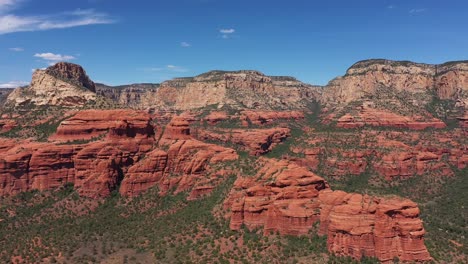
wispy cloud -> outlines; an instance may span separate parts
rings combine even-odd
[[[24,49],[20,47],[12,47],[14,48],[9,48],[10,51],[19,52],[25,51],[24,50]]]
[[[67,61],[76,59],[75,57],[70,55],[66,55],[56,54],[48,52],[49,53],[37,53],[33,56],[42,59],[50,65],[52,65],[60,61]]]
[[[61,29],[82,26],[100,24],[111,24],[117,22],[108,15],[108,14],[95,11],[94,9],[78,9],[74,11],[50,15],[26,16],[19,16],[11,14],[0,15],[0,35],[17,32],[35,31],[39,31],[55,29]],[[7,0],[0,0],[1,1],[9,1]]]
[[[151,67],[149,68],[145,68],[141,69],[144,71],[151,72],[158,72],[164,70],[164,68],[158,67]]]
[[[164,73],[176,72],[180,73],[189,71],[187,68],[170,64],[163,67],[152,67],[144,68],[141,70],[148,72],[166,72]]]
[[[388,4],[387,9],[394,9],[397,7],[394,5],[389,5]]]
[[[236,30],[232,28],[228,29],[222,29],[218,31],[222,34],[221,36],[222,38],[227,39],[234,33],[235,33]]]
[[[191,47],[191,44],[187,42],[182,42],[181,41],[180,46],[185,48],[190,47]]]
[[[418,9],[412,9],[408,12],[411,14],[421,13],[426,11],[426,8],[420,8]]]
[[[20,81],[9,81],[11,82],[4,83],[0,83],[0,88],[15,88],[23,86],[28,84],[28,82]]]

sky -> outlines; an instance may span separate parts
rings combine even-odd
[[[268,75],[282,75],[293,76],[307,83],[323,85],[332,79],[345,73],[346,69],[359,60],[378,58],[433,63],[468,59],[468,0],[316,0],[177,0],[130,1],[118,0],[0,0],[0,88],[13,87],[29,83],[33,69],[44,68],[59,61],[68,61],[82,65],[93,80],[111,85],[148,82],[157,83],[176,77],[193,76],[212,70],[234,70],[247,69],[258,70]]]

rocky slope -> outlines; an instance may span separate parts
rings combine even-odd
[[[154,102],[157,100],[157,93],[159,84],[136,84],[117,86],[110,86],[103,84],[96,84],[96,94],[109,99],[121,105],[137,109],[143,109],[153,107]]]
[[[95,87],[94,83],[90,80],[81,66],[74,64],[61,62],[44,70],[36,70],[33,75],[31,83],[28,87],[16,89],[7,97],[6,104],[16,106],[25,106],[31,104],[37,106],[45,105],[64,106],[82,106],[91,101],[96,100]]]
[[[14,89],[12,88],[0,88],[0,105],[3,105],[10,93],[13,92]]]

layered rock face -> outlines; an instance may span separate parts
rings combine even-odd
[[[439,65],[424,64],[402,61],[378,60],[368,60],[356,63],[348,69],[345,76],[337,78],[331,81],[323,91],[322,102],[348,103],[355,100],[370,94],[374,94],[378,87],[385,87],[392,89],[414,93],[426,92],[434,89],[440,99],[447,99],[458,100],[460,104],[466,105],[466,95],[468,88],[468,62],[464,61],[456,62],[451,62]]]
[[[422,222],[419,218],[419,211],[417,204],[407,199],[395,198],[381,198],[358,194],[350,194],[340,191],[324,190],[319,196],[321,206],[320,225],[320,233],[327,235],[327,246],[329,251],[337,255],[350,256],[359,259],[364,256],[373,256],[383,262],[392,261],[396,257],[402,261],[429,261],[431,258],[424,244],[424,236],[425,232]]]
[[[137,138],[152,137],[154,134],[154,127],[150,124],[151,118],[148,113],[141,111],[125,110],[119,109],[117,110],[82,110],[72,117],[67,119],[60,124],[55,134],[50,137],[50,140],[63,142],[79,140],[89,140],[98,138],[109,132],[110,132],[109,137],[122,137]]]
[[[300,111],[242,111],[240,117],[243,125],[246,126],[250,123],[254,125],[263,125],[270,124],[276,121],[299,120],[304,119],[304,113]]]
[[[403,261],[427,261],[431,258],[424,244],[424,237],[425,231],[419,216],[419,210],[414,202],[405,199],[372,197],[358,194],[350,194],[340,191],[332,191],[325,180],[302,167],[290,163],[284,160],[278,161],[264,159],[258,172],[255,176],[239,177],[224,204],[225,209],[230,210],[231,229],[238,230],[243,225],[250,229],[263,227],[264,233],[277,232],[282,234],[305,235],[312,229],[315,223],[320,222],[319,234],[327,234],[327,246],[330,251],[338,255],[351,256],[358,259],[364,256],[375,257],[384,262],[392,260],[396,257]]]
[[[437,118],[419,117],[411,117],[399,115],[391,112],[367,107],[363,106],[355,116],[349,113],[344,115],[337,120],[337,127],[348,128],[357,128],[365,126],[384,127],[405,128],[417,130],[420,130],[428,128],[445,128],[446,124]]]
[[[256,126],[269,125],[278,122],[296,121],[304,119],[304,112],[300,111],[273,111],[251,110],[245,110],[236,115],[229,115],[223,111],[214,111],[210,112],[207,116],[201,119],[211,125],[215,125],[223,121],[230,120],[240,120],[243,127],[247,127],[251,125],[258,125]]]
[[[36,70],[33,75],[31,83],[28,88],[16,88],[8,97],[6,103],[18,106],[30,104],[39,105],[75,106],[81,106],[96,99],[95,88],[94,84],[89,78],[81,67],[77,65],[68,63],[59,63],[44,70]]]

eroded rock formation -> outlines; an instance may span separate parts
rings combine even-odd
[[[200,129],[196,131],[196,137],[202,140],[206,140],[237,144],[247,151],[252,155],[257,156],[269,152],[278,144],[284,141],[288,137],[290,136],[290,128],[278,127],[280,128],[262,129],[228,129],[212,131]]]
[[[1,140],[0,145],[0,196],[11,195],[30,190],[50,190],[71,182],[81,195],[89,197],[105,197],[115,190],[126,196],[135,196],[158,184],[162,195],[173,189],[177,192],[192,190],[189,199],[195,199],[210,192],[227,174],[215,172],[209,175],[205,172],[218,163],[237,159],[237,153],[232,149],[197,141],[190,137],[190,131],[187,124],[185,135],[175,128],[170,134],[170,140],[160,141],[161,145],[157,148],[150,116],[145,112],[130,110],[109,110],[105,111],[85,110],[62,122],[52,139],[59,142],[80,141],[91,141],[83,144],[42,143],[12,140]],[[178,120],[177,116],[171,124],[175,126]]]
[[[398,198],[383,198],[357,194],[350,194],[340,191],[332,191],[325,180],[304,168],[284,160],[268,160],[264,159],[256,175],[239,177],[224,204],[225,209],[230,210],[230,228],[237,231],[243,225],[250,229],[263,228],[265,235],[275,231],[282,234],[303,235],[308,234],[313,227],[315,223],[320,223],[319,234],[327,234],[327,245],[329,250],[335,254],[353,257],[359,259],[363,256],[376,257],[382,261],[390,261],[397,257],[403,261],[427,261],[431,258],[424,244],[424,237],[425,231],[419,216],[419,210],[416,204],[410,200]]]

